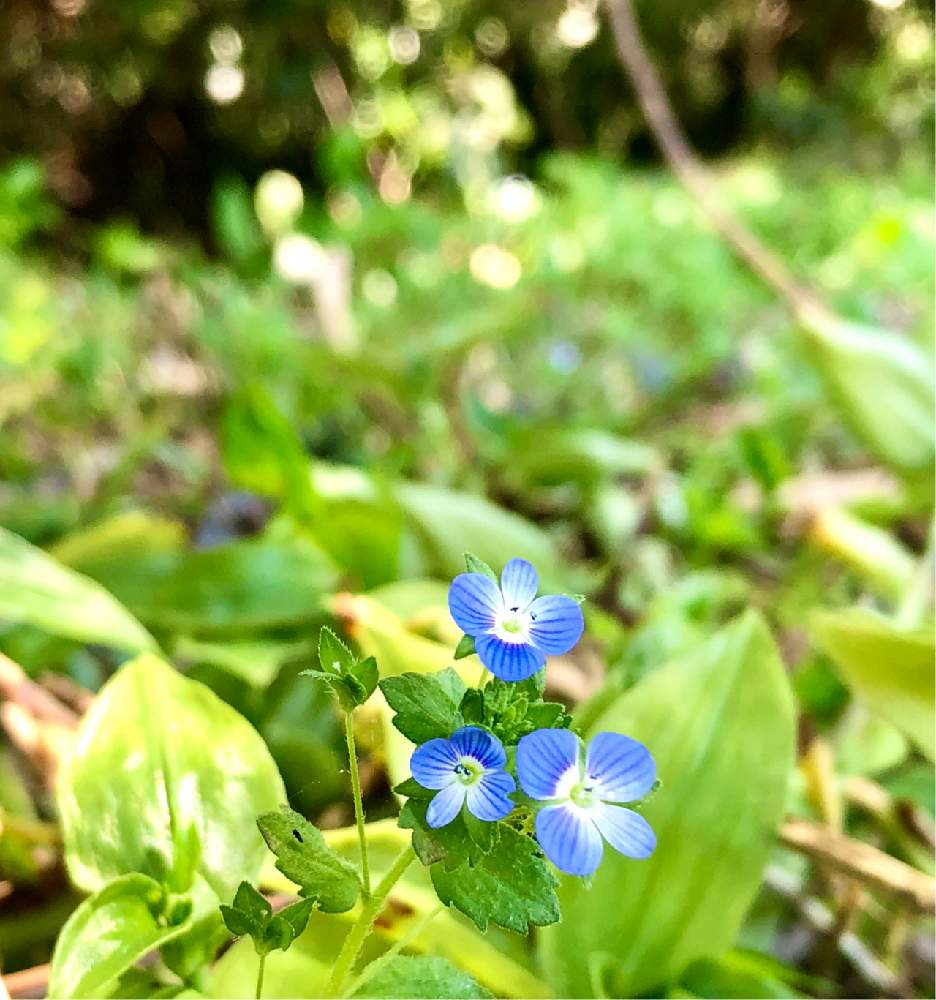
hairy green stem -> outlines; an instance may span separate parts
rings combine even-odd
[[[417,938],[436,915],[444,909],[444,905],[440,903],[415,922],[411,928],[388,948],[386,952],[369,963],[348,987],[346,991],[348,995],[353,996],[363,984],[371,979],[376,972]]]
[[[371,888],[363,802],[357,758],[353,724],[353,713],[345,712],[345,731],[350,767],[350,771],[355,817],[360,847],[363,893],[365,901],[370,897]]]
[[[262,953],[259,958],[259,963],[255,994],[256,1000],[260,1000],[262,995],[262,991],[266,958],[266,953]]]
[[[334,997],[343,995],[343,987],[375,920],[382,910],[391,890],[415,858],[413,847],[409,843],[395,860],[377,886],[370,898],[365,901],[358,919],[348,933],[337,957],[325,990],[325,997]]]

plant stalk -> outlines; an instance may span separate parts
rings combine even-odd
[[[413,847],[409,843],[395,860],[377,886],[370,898],[365,901],[358,919],[347,934],[336,960],[324,992],[326,997],[335,997],[343,995],[343,991],[347,978],[374,923],[383,908],[389,893],[415,858]]]
[[[363,894],[365,901],[370,897],[371,891],[370,874],[366,836],[364,811],[353,726],[353,712],[345,712],[345,733],[349,758],[351,782],[355,816],[360,848]]]
[[[259,958],[259,963],[255,994],[256,1000],[260,1000],[262,993],[264,975],[266,958],[266,953],[262,953]]]

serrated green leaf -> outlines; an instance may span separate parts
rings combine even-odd
[[[427,789],[422,786],[412,778],[409,778],[395,786],[393,790],[396,794],[404,797],[427,798],[431,799],[436,794],[435,791]]]
[[[450,667],[433,674],[406,673],[396,677],[384,678],[380,683],[380,687],[388,703],[396,713],[393,720],[394,726],[412,742],[418,745],[436,737],[449,737],[461,724],[459,705],[466,689],[464,683]]]
[[[372,655],[358,662],[352,667],[351,674],[360,685],[362,693],[358,704],[363,704],[371,695],[376,688],[379,681],[379,672],[377,662]]]
[[[288,943],[279,945],[282,950],[286,950],[292,942],[303,932],[316,905],[316,899],[304,897],[286,906],[275,915],[271,924],[280,920],[288,925],[290,935]]]
[[[59,934],[52,960],[49,983],[49,997],[76,998],[107,996],[110,985],[145,954],[187,931],[190,924],[168,925],[161,915],[165,893],[155,880],[137,873],[120,876],[88,898],[72,913]]]
[[[465,562],[468,573],[477,573],[487,577],[498,584],[498,577],[491,567],[485,562],[471,553],[465,553]]]
[[[359,878],[353,866],[328,848],[319,830],[304,817],[284,805],[278,811],[266,813],[258,817],[257,824],[268,847],[276,856],[276,868],[301,888],[304,897],[315,901],[325,913],[345,912],[355,904],[360,892]]]
[[[483,824],[491,829],[487,836],[477,831],[470,831],[467,824],[471,814],[464,808],[455,819],[443,827],[431,828],[426,821],[426,812],[430,799],[418,798],[406,801],[401,809],[398,819],[399,827],[413,831],[413,847],[422,864],[426,866],[442,862],[449,868],[455,867],[464,861],[475,862],[494,845],[497,835],[496,824]]]
[[[473,636],[463,635],[458,644],[454,653],[454,659],[457,660],[476,654],[475,639]]]
[[[533,840],[500,823],[500,838],[496,850],[484,855],[473,865],[466,861],[451,870],[441,863],[434,864],[429,871],[440,901],[459,909],[484,932],[490,922],[522,934],[528,933],[530,925],[542,926],[554,923],[560,919],[559,903],[555,891],[558,881]]]
[[[382,998],[386,1000],[438,1000],[443,997],[455,1000],[475,1000],[492,996],[470,976],[443,958],[427,956],[405,956],[399,955],[379,963],[373,974],[369,976],[351,996],[361,998]]]
[[[331,629],[326,626],[320,629],[318,650],[320,665],[324,672],[335,675],[343,675],[349,673],[355,662],[355,658],[351,651]]]
[[[249,935],[254,941],[259,953],[263,953],[263,945],[265,929],[272,915],[272,906],[255,887],[245,880],[239,886],[231,906],[222,904],[219,908],[226,927],[233,934],[238,936]]]

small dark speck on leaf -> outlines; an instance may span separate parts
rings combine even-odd
[[[303,843],[303,838],[298,830],[294,829],[292,832],[294,837],[298,842]]]

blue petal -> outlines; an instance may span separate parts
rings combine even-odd
[[[516,754],[516,769],[522,789],[530,797],[541,800],[556,799],[560,780],[571,769],[578,769],[579,741],[571,731],[562,729],[540,729],[523,737],[518,744]]]
[[[518,682],[530,677],[545,665],[546,658],[543,652],[526,643],[508,643],[493,634],[476,635],[475,643],[476,651],[482,663],[497,677],[505,681]]]
[[[428,741],[414,750],[410,760],[410,767],[413,778],[422,786],[429,789],[442,789],[457,779],[453,770],[459,761],[451,740],[437,738]]]
[[[656,779],[656,768],[654,760],[647,748],[638,741],[623,735],[611,732],[602,732],[595,735],[588,746],[585,768],[587,776],[595,781],[598,797],[605,801],[623,803],[636,801],[649,792]]]
[[[468,635],[477,636],[493,627],[496,613],[502,606],[502,595],[496,583],[483,574],[473,573],[464,573],[455,577],[448,591],[448,603],[450,612],[457,625]]]
[[[597,869],[603,853],[602,840],[597,828],[588,816],[569,804],[545,807],[537,814],[535,824],[537,839],[545,854],[554,865],[567,874],[581,876],[589,875]]]
[[[529,632],[532,643],[547,655],[560,655],[572,649],[578,641],[584,629],[584,619],[579,603],[570,597],[559,595],[540,597],[529,606],[528,611],[533,619]]]
[[[641,859],[648,857],[656,847],[656,836],[648,823],[640,814],[621,806],[603,804],[594,810],[594,823],[613,848],[630,858]]]
[[[502,770],[484,775],[474,784],[468,788],[467,805],[472,814],[483,821],[494,822],[507,816],[513,811],[515,803],[506,797],[516,789],[513,777]]]
[[[498,739],[486,731],[476,726],[468,726],[460,729],[453,734],[451,741],[455,750],[459,755],[470,756],[477,760],[484,768],[497,770],[503,768],[506,762],[506,752]]]
[[[525,610],[535,597],[538,587],[538,577],[535,568],[526,560],[519,558],[512,558],[504,567],[501,574],[501,589],[505,605],[509,609]]]
[[[429,804],[426,815],[427,824],[434,829],[447,825],[458,815],[465,800],[467,790],[465,786],[458,781],[440,790]]]

